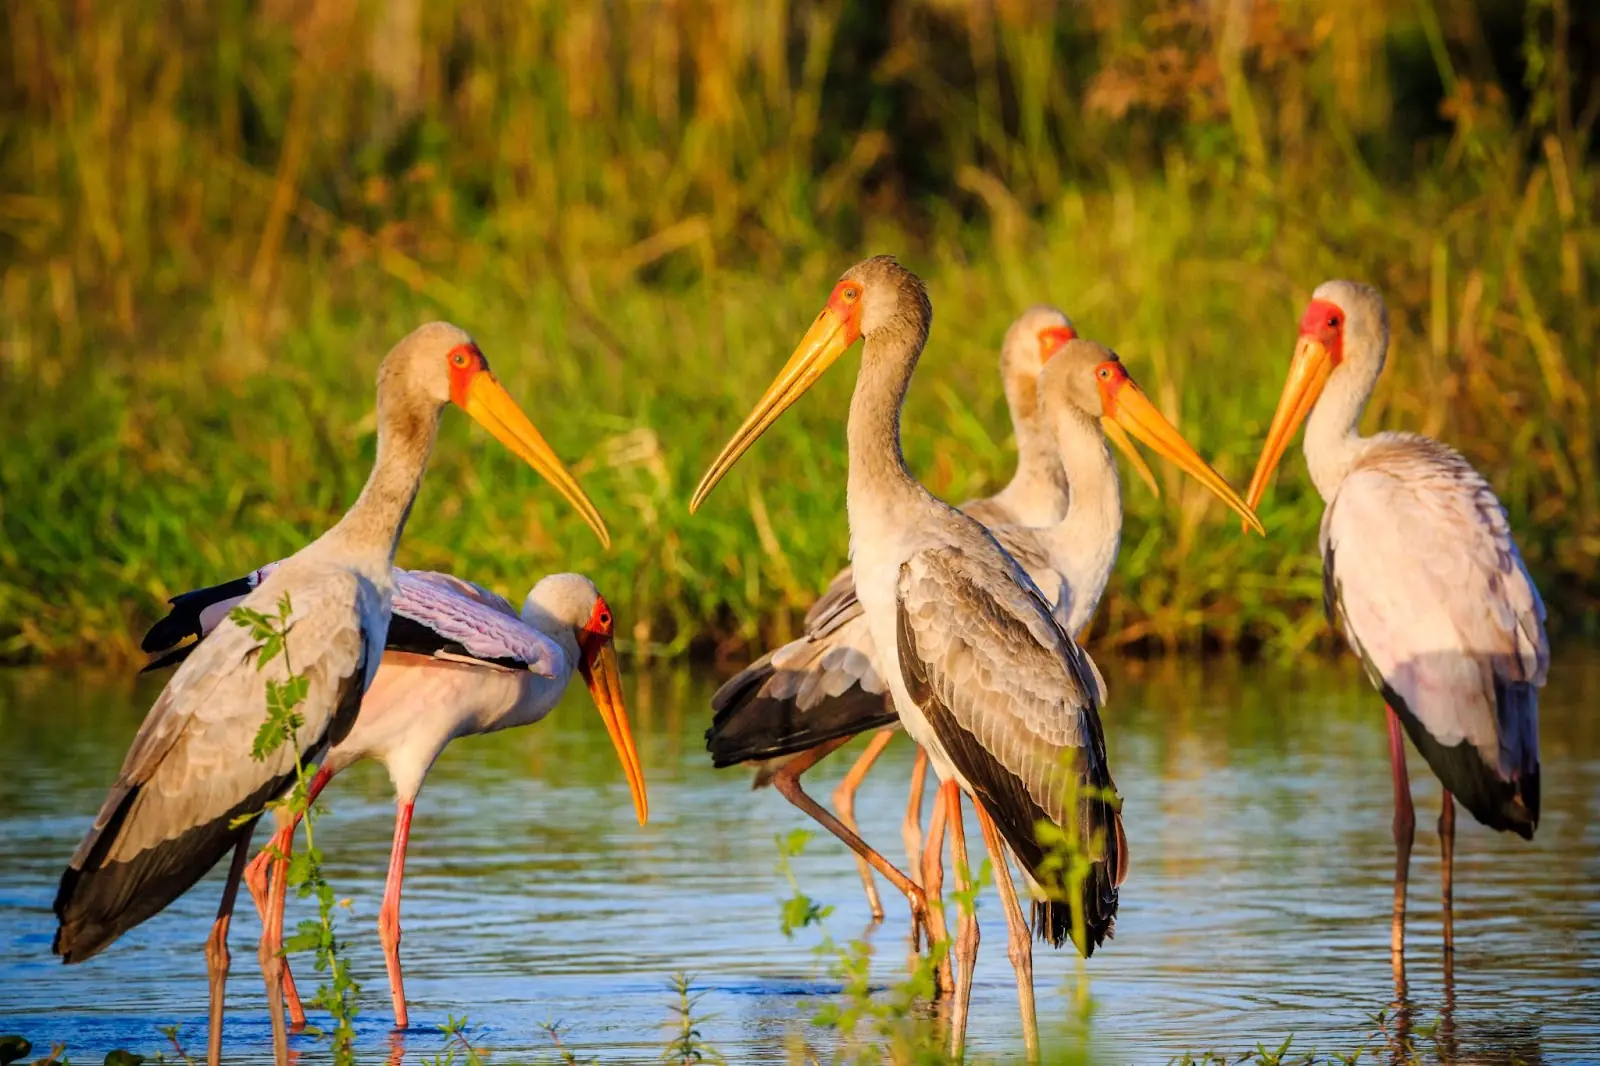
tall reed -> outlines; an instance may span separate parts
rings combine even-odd
[[[1302,301],[1325,276],[1355,276],[1380,285],[1392,307],[1394,354],[1371,421],[1438,434],[1462,447],[1494,480],[1562,628],[1595,632],[1600,598],[1596,334],[1592,79],[1573,66],[1600,38],[1595,17],[1563,0],[1508,9],[1489,0],[1382,0],[1341,16],[1294,0],[1080,4],[695,0],[650,5],[548,0],[504,8],[406,0],[8,4],[0,16],[10,56],[0,79],[0,601],[0,659],[123,653],[163,596],[291,552],[352,499],[373,449],[369,382],[381,351],[425,316],[466,325],[584,479],[620,536],[605,556],[522,471],[450,427],[402,551],[403,564],[448,567],[514,591],[550,569],[587,569],[632,621],[636,648],[661,654],[779,640],[843,556],[843,378],[828,382],[740,466],[721,502],[690,521],[683,502],[704,464],[801,332],[837,273],[862,253],[894,251],[931,280],[937,326],[905,420],[913,468],[952,500],[993,487],[1011,463],[994,353],[1007,320],[1028,303],[1050,299],[1126,358],[1136,375],[1224,472],[1243,481],[1270,414]],[[1290,650],[1318,641],[1316,502],[1293,462],[1266,506],[1271,541],[1250,540],[1169,471],[1161,502],[1131,485],[1123,556],[1096,637],[1169,646],[1267,641]]]

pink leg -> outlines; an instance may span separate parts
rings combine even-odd
[[[265,928],[270,923],[281,951],[286,903],[286,890],[281,894],[272,894],[270,886],[270,874],[276,855],[288,856],[292,849],[293,834],[300,820],[297,814],[286,827],[279,818],[279,828],[267,845],[246,867],[244,879]],[[297,1032],[305,1027],[307,1018],[288,963],[285,957],[281,962],[281,988],[290,1027]],[[319,768],[307,788],[308,804],[316,800],[333,775],[329,771]]]
[[[1444,950],[1447,961],[1453,953],[1453,861],[1455,826],[1455,802],[1451,793],[1446,789],[1443,794],[1443,804],[1438,825],[1441,843],[1442,911]]]
[[[958,1063],[962,1060],[980,932],[975,912],[976,898],[970,904],[961,906],[957,918],[957,934],[951,950],[955,960],[956,987],[951,1016],[950,1053]],[[961,791],[957,782],[953,778],[941,784],[941,800],[946,808],[946,823],[950,838],[951,856],[958,892],[965,896],[971,892],[971,881],[961,808]]]
[[[227,944],[228,929],[250,841],[251,832],[247,830],[236,845],[216,918],[206,946],[206,954],[210,984],[208,1050],[208,1066],[220,1066],[225,984],[231,960]]]
[[[854,801],[855,795],[866,775],[893,737],[894,729],[884,729],[877,733],[833,793],[833,800],[840,819],[851,832],[859,836],[860,831],[854,816]],[[884,912],[872,875],[871,867],[864,857],[857,855],[856,859],[874,923],[883,920]]]
[[[909,877],[897,870],[880,854],[806,793],[800,781],[801,776],[819,761],[850,740],[846,737],[825,742],[794,757],[773,775],[772,786],[788,801],[802,810],[865,860],[907,898],[911,911],[912,940],[914,944],[927,920],[927,906],[923,892]]]
[[[1031,1064],[1039,1061],[1039,1043],[1036,1006],[1033,982],[1032,941],[1028,920],[1020,906],[1009,865],[1008,850],[997,827],[981,802],[974,800],[973,804],[991,860],[1008,925],[1008,954],[1015,971],[1026,1058]]]
[[[1386,706],[1395,809],[1392,825],[1396,856],[1391,944],[1392,960],[1397,984],[1404,983],[1404,932],[1406,912],[1406,892],[1409,870],[1409,862],[1414,836],[1415,819],[1405,760],[1405,741],[1402,724],[1395,710]]]
[[[275,905],[275,898],[271,888],[271,874],[278,854],[287,855],[292,847],[293,832],[298,822],[296,818],[293,824],[278,827],[269,842],[247,866],[244,879],[261,920],[264,932],[270,926],[277,931],[277,940],[282,941],[282,910]],[[285,1008],[291,1027],[297,1031],[305,1025],[306,1019],[301,1001],[286,959],[281,959],[281,985]],[[277,914],[276,925],[272,918]]]
[[[920,819],[928,761],[926,750],[918,746],[912,770],[906,812],[902,827],[902,835],[908,861],[908,870],[917,871],[921,868],[922,833],[920,826]]]
[[[936,971],[936,992],[938,996],[950,995],[955,989],[951,959],[952,948],[944,915],[942,858],[948,816],[947,795],[941,786],[935,793],[926,844],[921,853],[922,869],[922,888],[928,903],[927,931],[930,951],[938,944],[943,944],[944,954]]]
[[[399,947],[401,938],[400,915],[401,892],[414,800],[398,804],[391,856],[383,902],[379,914],[379,932],[385,955],[395,1016],[395,1028],[401,1030],[408,1028],[408,1017],[399,956]]]
[[[275,1066],[289,1066],[287,1035],[284,1016],[283,991],[285,960],[283,956],[281,923],[273,920],[273,915],[281,915],[286,888],[289,849],[292,845],[293,820],[280,808],[278,812],[280,827],[273,840],[266,912],[258,947],[258,958],[266,988],[273,1042]]]

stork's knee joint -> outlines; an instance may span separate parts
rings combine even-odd
[[[231,955],[226,942],[226,929],[214,929],[206,944],[206,955],[208,964],[213,971],[226,974],[231,965]]]

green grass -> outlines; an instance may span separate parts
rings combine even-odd
[[[1381,27],[1326,26],[1291,4],[1246,34],[1246,64],[1234,71],[1215,28],[1164,28],[1117,4],[1092,25],[1000,14],[986,30],[910,0],[878,53],[853,7],[794,4],[787,50],[767,48],[761,29],[778,10],[715,2],[670,16],[625,7],[608,26],[596,6],[540,5],[498,23],[449,4],[427,6],[411,81],[374,59],[383,4],[338,27],[240,8],[111,10],[77,25],[52,5],[7,7],[4,28],[17,43],[0,146],[0,227],[0,659],[122,657],[168,595],[286,555],[329,524],[356,495],[373,452],[371,381],[388,345],[423,320],[445,316],[473,332],[499,375],[578,473],[617,535],[610,554],[510,456],[451,414],[399,556],[402,565],[448,569],[516,595],[553,569],[589,572],[620,611],[624,635],[641,653],[742,652],[792,634],[798,614],[845,558],[843,419],[854,361],[848,359],[749,454],[697,517],[685,505],[698,476],[795,344],[839,273],[861,255],[893,251],[930,281],[936,325],[904,419],[911,467],[939,494],[958,501],[998,486],[1013,462],[995,365],[1004,327],[1028,303],[1058,302],[1089,336],[1116,347],[1147,391],[1236,486],[1247,482],[1310,289],[1330,275],[1373,281],[1390,300],[1395,345],[1368,425],[1424,430],[1460,446],[1496,484],[1562,633],[1595,632],[1600,590],[1594,283],[1600,254],[1585,116],[1572,114],[1565,54],[1538,13],[1525,27],[1529,100],[1480,71],[1487,33],[1407,2]],[[1319,640],[1318,501],[1294,458],[1262,509],[1271,539],[1244,538],[1223,510],[1165,468],[1162,500],[1130,482],[1122,558],[1097,623],[1096,637],[1168,647],[1265,642],[1289,651]],[[1163,44],[1179,48],[1192,93],[1127,100],[1144,59]],[[1419,68],[1445,102],[1394,102]]]

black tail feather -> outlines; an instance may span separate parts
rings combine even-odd
[[[140,673],[144,674],[160,670],[180,663],[186,660],[200,641],[196,640],[179,646],[154,659],[141,668]]]
[[[726,682],[713,698],[714,718],[704,737],[715,767],[720,768],[802,752],[839,737],[847,737],[897,723],[900,719],[885,695],[868,692],[855,684],[839,696],[827,697],[807,708],[800,708],[795,699],[765,695],[764,690],[776,672],[767,659],[762,659]]]
[[[1072,925],[1070,904],[1059,901],[1043,901],[1035,900],[1032,905],[1032,925],[1035,938],[1058,949],[1067,943],[1070,937]],[[1094,946],[1091,942],[1085,952],[1086,957],[1092,954]]]
[[[104,861],[140,796],[140,788],[129,788],[119,799],[86,855],[63,871],[53,909],[59,923],[51,949],[68,964],[92,958],[125,932],[155,915],[193,886],[245,836],[253,832],[255,818],[235,828],[230,823],[237,817],[259,811],[289,785],[293,775],[285,775],[269,781],[224,814],[144,850],[123,861]]]
[[[1401,696],[1391,686],[1383,685],[1382,692],[1385,700],[1400,718],[1413,743],[1445,788],[1481,823],[1496,830],[1512,832],[1526,839],[1532,840],[1538,823],[1540,794],[1540,776],[1536,760],[1508,781],[1497,768],[1487,764],[1478,750],[1468,741],[1448,746],[1437,740],[1411,711]]]
[[[179,594],[168,601],[171,607],[169,613],[152,625],[141,641],[141,649],[147,653],[169,651],[191,636],[199,638],[204,636],[200,615],[205,608],[229,599],[246,595],[253,589],[254,584],[250,576]],[[153,663],[150,668],[156,668],[158,664]]]
[[[1114,938],[1117,903],[1117,891],[1110,881],[1105,862],[1092,866],[1081,893],[1085,919],[1082,937],[1074,935],[1073,908],[1070,901],[1060,899],[1034,900],[1032,904],[1031,924],[1036,939],[1058,949],[1071,942],[1086,959],[1108,939]]]

